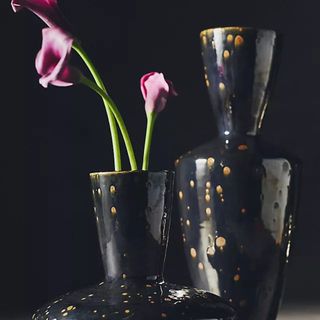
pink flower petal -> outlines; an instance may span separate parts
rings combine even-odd
[[[69,31],[69,25],[63,15],[60,11],[58,7],[57,0],[12,0],[11,5],[14,11],[17,12],[24,8],[25,8],[31,11],[44,21],[49,27],[59,27]]]
[[[47,28],[43,30],[43,38],[42,47],[37,56],[35,63],[38,74],[42,76],[40,80],[40,84],[46,87],[50,84],[58,86],[70,86],[80,81],[81,73],[76,68],[69,66],[69,60],[73,42],[74,41],[73,37],[62,30],[58,28]]]
[[[177,95],[175,90],[171,81],[165,79],[163,73],[151,72],[142,77],[140,81],[141,90],[143,97],[145,100],[145,108],[147,113],[154,112],[158,113],[164,110],[166,106],[169,95]]]

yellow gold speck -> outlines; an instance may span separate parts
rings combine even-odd
[[[179,199],[182,200],[184,195],[183,196],[183,192],[181,191],[179,191]]]
[[[216,192],[219,194],[221,194],[223,191],[223,189],[221,185],[218,185],[216,188]]]
[[[216,240],[216,246],[221,249],[226,246],[226,239],[223,237],[218,237]]]
[[[190,249],[190,254],[192,258],[196,258],[197,254],[196,250],[193,248]]]
[[[200,270],[204,270],[204,266],[202,262],[199,262],[198,265],[198,269]]]
[[[227,37],[227,42],[231,43],[233,41],[233,37],[234,38],[232,34],[228,34]]]
[[[224,176],[226,176],[230,175],[231,171],[230,167],[227,166],[223,168],[223,172]]]
[[[209,159],[208,157],[207,163],[209,168],[212,168],[214,166],[215,160],[214,158],[210,157]]]
[[[117,209],[114,207],[113,206],[110,210],[113,217],[114,216],[117,214]]]

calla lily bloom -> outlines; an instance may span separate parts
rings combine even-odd
[[[165,79],[163,73],[154,72],[150,72],[142,77],[140,81],[141,89],[143,97],[145,100],[145,107],[147,114],[155,112],[156,113],[160,113],[165,108],[169,96],[172,95],[176,96],[178,94],[175,90],[171,81]]]
[[[31,11],[44,21],[49,27],[59,27],[66,30],[69,30],[69,25],[60,11],[56,0],[12,0],[11,5],[14,11],[17,12],[24,8],[25,8]]]
[[[80,81],[82,76],[79,70],[69,65],[70,55],[74,38],[69,34],[58,28],[45,28],[42,32],[43,36],[42,47],[36,58],[36,71],[42,76],[39,81],[42,86],[46,88],[50,84],[62,87],[70,86]]]

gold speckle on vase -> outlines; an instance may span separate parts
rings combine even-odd
[[[225,89],[225,85],[222,81],[221,83],[220,81],[219,86],[220,91],[224,91]]]
[[[192,248],[190,250],[190,254],[192,258],[196,258],[197,254],[196,249]]]
[[[210,202],[211,200],[211,196],[208,194],[205,195],[205,200],[206,202]]]
[[[127,308],[125,311],[125,314],[129,314],[130,312],[129,308],[128,310]]]
[[[97,191],[98,195],[101,196],[102,194],[101,188],[98,188]]]
[[[223,55],[224,59],[228,59],[230,56],[230,52],[228,50],[224,50]]]
[[[164,318],[168,317],[167,316],[167,314],[165,313],[161,313],[161,317]]]
[[[111,211],[112,216],[115,216],[117,213],[117,209],[115,207],[111,207],[110,211]]]
[[[112,194],[115,194],[116,190],[116,189],[114,185],[111,185],[109,191],[110,189],[110,193]]]
[[[206,87],[209,88],[210,86],[210,81],[207,79],[205,79]]]
[[[245,144],[241,144],[238,146],[238,150],[240,151],[244,151],[248,150],[248,146]]]
[[[228,34],[227,37],[227,41],[228,43],[232,43],[234,38],[232,34]]]
[[[216,191],[218,194],[222,194],[223,193],[223,189],[221,185],[219,185],[216,187]]]
[[[200,270],[204,270],[204,266],[202,262],[199,262],[198,265],[198,269]]]
[[[193,188],[195,187],[195,183],[194,180],[190,180],[190,187]]]
[[[212,182],[208,181],[206,183],[206,188],[210,189],[211,187],[211,183]]]
[[[215,159],[211,157],[209,158],[208,158],[207,162],[209,169],[212,169],[213,165],[214,167]]]
[[[234,44],[236,48],[240,46],[244,43],[244,39],[241,35],[237,35],[234,40]]]
[[[226,239],[223,237],[220,237],[216,238],[216,246],[221,250],[223,250],[226,245]]]
[[[184,196],[182,191],[179,191],[179,199],[182,200]]]
[[[223,172],[224,176],[229,176],[231,174],[231,170],[230,167],[226,166],[223,168]]]
[[[238,282],[240,280],[240,276],[241,275],[237,274],[236,275],[235,274],[233,278],[235,282]]]
[[[246,209],[244,208],[242,208],[241,211],[242,214],[245,214],[246,213]]]
[[[175,166],[178,166],[180,161],[180,159],[177,159],[175,162]]]
[[[206,208],[206,214],[209,218],[211,216],[212,212],[211,208],[207,207],[209,208]]]
[[[186,224],[189,228],[190,227],[191,223],[189,219],[186,220]]]

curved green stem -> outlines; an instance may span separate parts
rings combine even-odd
[[[152,138],[154,127],[155,121],[157,117],[157,113],[153,112],[149,113],[147,113],[147,126],[145,140],[144,152],[143,159],[143,165],[142,170],[147,171],[149,168],[150,151],[151,147]]]
[[[108,103],[106,99],[102,97],[104,104],[105,105],[109,123],[112,141],[114,157],[114,163],[116,172],[122,170],[121,158],[121,154],[119,140],[117,127],[115,119],[112,112],[108,107]],[[92,75],[97,85],[102,90],[108,95],[104,84],[100,76],[93,63],[89,57],[79,43],[76,40],[73,45],[73,49],[77,52],[88,68]]]
[[[83,76],[81,79],[81,83],[85,85],[100,95],[106,102],[106,109],[110,109],[112,112],[117,122],[123,137],[128,154],[129,159],[131,167],[131,170],[137,170],[137,165],[131,141],[126,127],[122,117],[118,109],[113,101],[110,96],[107,95],[105,91],[104,91],[97,85],[94,82],[87,78]]]

